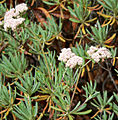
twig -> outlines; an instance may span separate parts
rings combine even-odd
[[[117,91],[118,91],[118,88],[112,76],[112,74],[108,65],[108,64],[107,60],[106,63],[109,75],[111,79],[111,80],[113,83]]]
[[[78,75],[77,81],[75,85],[75,88],[72,95],[70,107],[70,109],[74,98],[74,97],[77,87],[81,73],[83,68],[90,62],[92,61],[90,59],[88,62],[81,67]]]
[[[81,67],[78,75],[78,78],[76,83],[75,88],[72,95],[70,107],[70,109],[74,98],[74,97],[76,90],[79,80],[82,70],[82,69]]]
[[[109,76],[115,87],[118,92],[118,88],[112,76],[112,74],[108,65],[107,59],[106,62],[107,68],[104,67],[100,64],[99,64],[101,68],[102,68],[108,72],[109,74]]]

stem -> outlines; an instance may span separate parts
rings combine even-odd
[[[51,77],[49,68],[48,63],[46,58],[45,53],[42,47],[41,49],[43,54],[46,64],[47,67],[50,80],[51,80]]]
[[[40,120],[43,116],[49,104],[49,101],[47,101],[47,103],[44,109],[43,110],[43,111],[40,115],[37,120]]]
[[[71,100],[70,109],[74,98],[74,97],[77,87],[81,73],[83,68],[90,62],[92,61],[90,60],[81,67],[79,72],[77,81],[75,87]]]
[[[78,110],[80,108],[85,104],[87,104],[85,103],[89,100],[87,98],[80,106],[73,111],[73,112]]]
[[[81,67],[79,72],[77,81],[75,87],[71,100],[70,109],[74,98],[74,97],[76,90],[79,80],[82,70],[82,69]]]
[[[112,74],[108,65],[108,64],[107,60],[106,63],[109,75],[111,79],[111,80],[113,83],[117,91],[118,91],[118,88],[112,76]]]
[[[67,68],[66,68],[63,74],[61,81],[63,81],[65,74],[67,70]]]
[[[43,52],[44,60],[45,60],[48,71],[49,77],[51,81],[51,77],[48,64],[45,54],[44,49],[43,51],[44,45],[43,43],[43,45],[39,44],[39,45],[41,48],[42,54]],[[33,31],[32,31],[27,27],[26,27],[34,36],[34,37],[37,41],[41,41],[40,40]]]
[[[112,76],[112,74],[108,65],[107,59],[106,62],[107,68],[104,67],[100,64],[99,64],[101,68],[102,68],[108,72],[109,74],[109,76],[115,87],[118,92],[118,88]]]

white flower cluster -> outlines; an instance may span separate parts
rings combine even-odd
[[[15,7],[16,12],[15,10],[16,17],[17,16],[21,13],[23,13],[23,12],[28,10],[27,4],[23,3],[20,4]]]
[[[66,67],[74,68],[76,65],[82,65],[83,62],[83,58],[80,57],[75,55],[76,54],[72,52],[70,48],[64,48],[61,50],[60,57],[59,55],[58,60],[65,62],[66,62]]]
[[[24,3],[17,5],[16,7],[11,9],[5,13],[4,20],[4,28],[6,32],[8,28],[12,28],[10,29],[15,30],[18,25],[22,24],[25,19],[26,18],[23,18],[19,16],[20,14],[21,13],[27,10],[28,10],[28,8],[26,4]]]
[[[67,67],[73,68],[77,65],[82,65],[83,61],[83,58],[82,58],[78,56],[74,56],[72,57],[67,61],[66,66]]]
[[[100,60],[100,59],[111,58],[111,56],[112,56],[110,52],[107,48],[103,47],[98,48],[93,46],[91,46],[89,50],[87,52],[92,59],[96,62],[98,63]]]

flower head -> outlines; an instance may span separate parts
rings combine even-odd
[[[11,9],[5,13],[4,20],[5,21],[7,21],[15,16],[15,9],[13,8]]]
[[[91,57],[94,61],[98,63],[100,61],[101,55],[100,57],[99,53],[95,52],[97,53],[93,53]]]
[[[70,48],[64,48],[61,50],[60,57],[59,55],[58,60],[65,62],[65,66],[68,67],[73,68],[77,65],[82,65],[83,61],[83,58],[80,57],[75,55],[76,54],[72,52]]]
[[[99,48],[99,50],[97,52],[100,54],[101,58],[110,58],[111,57],[111,53],[110,52],[107,48],[103,47]]]
[[[92,54],[96,52],[98,49],[97,47],[93,46],[91,46],[89,50],[86,52],[90,55],[88,56],[92,56]]]
[[[59,55],[58,60],[65,62],[74,55],[71,50],[70,48],[64,48],[61,50],[60,57]]]
[[[4,28],[6,32],[8,29],[8,28],[12,28],[10,29],[15,30],[18,25],[22,24],[25,19],[25,18],[20,17],[19,14],[27,10],[28,8],[26,4],[24,3],[17,5],[14,10],[14,8],[13,8],[6,12],[4,18]]]
[[[66,66],[67,67],[73,68],[77,65],[82,65],[83,61],[83,58],[82,58],[78,56],[74,56],[72,57],[67,61]]]
[[[92,59],[96,62],[98,63],[100,60],[101,59],[110,58],[112,56],[110,52],[107,48],[103,47],[97,48],[93,46],[91,46],[89,50],[87,52]]]
[[[24,13],[23,12],[28,10],[27,4],[23,3],[20,4],[15,7],[15,14],[17,17],[20,13]]]

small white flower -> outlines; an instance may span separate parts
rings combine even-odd
[[[15,9],[13,8],[11,9],[5,13],[4,20],[5,21],[6,21],[14,17],[15,13]]]
[[[67,64],[64,66],[68,67],[73,68],[77,65],[82,65],[83,61],[83,58],[80,57],[75,55],[76,54],[72,52],[70,48],[64,48],[61,50],[60,57],[59,55],[58,60],[65,62]]]
[[[71,53],[71,57],[72,57],[76,56],[75,53]]]
[[[64,48],[60,51],[63,53],[60,53],[60,57],[59,55],[58,60],[65,62],[70,58],[71,58],[71,57],[73,54],[70,48]]]
[[[111,58],[112,56],[112,54],[108,51],[107,53],[106,51],[106,56],[107,58]]]
[[[96,62],[98,63],[100,61],[100,57],[102,57],[98,54],[100,53],[95,52],[97,53],[92,54],[91,58]]]
[[[92,56],[92,54],[96,52],[98,49],[97,47],[93,46],[91,46],[89,50],[86,52],[90,55],[88,56]]]
[[[16,12],[15,10],[15,16],[17,16],[21,13],[23,13],[23,12],[28,10],[27,4],[23,3],[20,4],[15,7]]]
[[[8,28],[10,28],[14,31],[18,25],[22,24],[22,23],[25,19],[26,18],[21,18],[15,19],[11,18],[13,19],[9,19],[8,21],[5,21],[4,28],[6,32]]]
[[[4,27],[5,31],[9,30],[7,29],[10,28],[14,31],[17,27],[18,26],[24,22],[25,18],[22,18],[18,15],[21,13],[27,10],[28,8],[26,4],[24,3],[17,5],[14,10],[14,8],[13,8],[6,12],[4,18]]]
[[[66,64],[66,67],[74,68],[76,65],[82,65],[83,62],[83,58],[82,58],[78,56],[74,56],[68,60]]]
[[[71,52],[71,49],[69,48],[64,48],[60,51],[63,52]]]
[[[100,54],[101,58],[110,58],[111,57],[111,53],[110,52],[107,48],[103,47],[99,48],[99,50],[97,52]]]
[[[111,55],[110,51],[106,48],[105,47],[97,48],[93,46],[91,46],[89,50],[87,52],[92,59],[96,62],[98,63],[100,60],[100,59],[111,58],[112,55]]]

